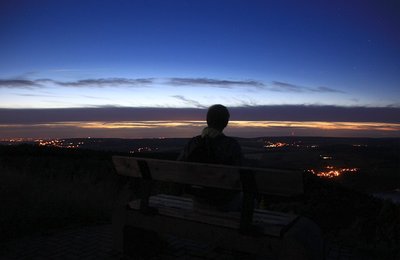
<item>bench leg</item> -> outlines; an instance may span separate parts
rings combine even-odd
[[[123,228],[126,222],[126,210],[127,204],[132,198],[132,191],[129,183],[123,188],[121,190],[116,201],[116,205],[114,207],[112,217],[112,231],[113,245],[113,249],[121,253],[123,250]]]
[[[116,207],[113,212],[112,219],[112,233],[113,245],[113,249],[118,252],[121,253],[123,252],[123,229],[125,224],[126,212],[126,207],[120,206],[118,208]]]

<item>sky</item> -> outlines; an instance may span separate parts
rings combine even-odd
[[[144,137],[186,137],[196,134],[205,126],[204,121],[207,106],[218,103],[226,105],[231,111],[231,123],[226,130],[228,134],[245,137],[276,135],[300,135],[374,137],[400,137],[400,2],[395,0],[371,1],[238,1],[234,0],[170,1],[89,1],[42,1],[17,0],[13,1],[0,1],[0,138],[30,137],[34,138],[99,137],[139,138]]]

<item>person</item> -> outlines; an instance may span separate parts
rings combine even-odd
[[[195,136],[187,143],[179,157],[178,160],[185,161],[231,165],[241,166],[242,160],[242,154],[240,145],[234,138],[224,135],[223,131],[228,125],[230,114],[228,110],[225,106],[218,104],[211,106],[208,110],[206,119],[207,121],[207,127],[203,129],[201,135]]]
[[[185,146],[177,160],[183,161],[205,163],[241,166],[242,160],[242,152],[239,143],[233,138],[225,135],[223,131],[228,125],[230,114],[227,108],[220,104],[216,104],[209,107],[206,118],[208,126],[203,129],[201,134],[192,138]],[[222,190],[215,188],[193,186],[189,186],[186,192],[193,196],[195,207],[207,207],[222,211],[231,211],[240,210],[241,202],[241,193],[239,192]]]

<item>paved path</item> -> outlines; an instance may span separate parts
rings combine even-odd
[[[37,235],[28,237],[21,239],[8,242],[0,247],[3,253],[0,253],[0,259],[119,259],[122,257],[111,249],[111,225],[101,225],[99,226],[92,226],[70,229],[59,231],[53,234]]]
[[[54,231],[54,233],[40,235],[36,235],[8,242],[0,245],[0,259],[72,259],[129,259],[112,250],[112,238],[111,225],[100,225],[98,226],[92,226]],[[156,259],[234,259],[230,252],[222,250],[215,250],[209,245],[196,243],[189,240],[179,239],[168,235],[167,239],[169,246],[167,251],[162,255],[157,256]]]
[[[42,235],[36,235],[8,242],[4,244],[0,245],[0,259],[72,259],[129,259],[112,250],[111,225],[107,225],[102,225],[60,230],[50,233]],[[193,241],[180,239],[170,236],[167,239],[169,244],[169,248],[165,254],[159,256],[155,259],[235,259],[231,252],[213,248],[211,245],[197,243]],[[331,260],[335,259],[339,260],[350,259],[354,259],[350,248],[341,247],[334,245],[328,247],[326,259]]]

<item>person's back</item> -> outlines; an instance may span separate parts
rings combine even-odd
[[[201,135],[192,138],[185,147],[178,160],[193,162],[232,165],[241,165],[242,157],[241,148],[237,141],[233,138],[225,136],[222,132],[227,125],[229,120],[229,113],[226,107],[219,105],[214,105],[209,108],[207,115],[207,122],[208,126],[203,130]],[[212,188],[204,188],[191,186],[188,192],[194,196],[196,202],[203,204],[208,204],[222,210],[231,210],[239,207],[237,199],[241,195],[236,192],[230,192]]]
[[[239,145],[235,139],[228,137],[221,133],[221,134],[215,137],[212,137],[201,135],[194,137],[189,141],[181,155],[179,160],[186,161],[204,163],[220,164],[229,165],[241,165],[241,149]]]

